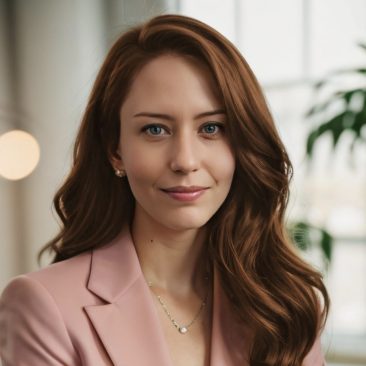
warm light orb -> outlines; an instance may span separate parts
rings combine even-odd
[[[39,162],[40,154],[40,148],[38,143],[34,137],[28,133],[20,130],[12,130],[0,136],[0,176],[10,180],[18,180],[30,175]]]

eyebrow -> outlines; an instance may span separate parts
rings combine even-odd
[[[166,114],[147,112],[141,112],[136,114],[132,117],[139,117],[141,116],[150,117],[168,120],[170,121],[174,121],[174,118],[171,116]],[[225,110],[223,109],[216,109],[218,110],[209,111],[201,113],[195,116],[194,119],[198,119],[203,117],[215,115],[220,114],[226,114]]]

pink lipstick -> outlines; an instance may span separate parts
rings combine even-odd
[[[173,187],[165,189],[162,189],[163,192],[167,194],[172,198],[179,201],[188,202],[193,201],[199,198],[204,193],[206,189],[205,187],[191,186],[192,187],[176,186],[178,187]]]

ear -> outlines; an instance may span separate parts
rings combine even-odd
[[[108,158],[111,164],[114,169],[123,169],[123,160],[121,154],[119,146],[115,151],[110,150],[108,153]]]

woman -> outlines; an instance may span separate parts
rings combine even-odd
[[[53,263],[44,269],[15,278],[3,292],[0,305],[1,356],[5,365],[152,365],[161,366],[184,365],[320,365],[324,363],[319,338],[329,306],[328,296],[320,276],[296,255],[285,234],[283,220],[288,198],[292,167],[275,127],[261,90],[251,70],[237,49],[218,32],[197,20],[177,15],[162,15],[130,30],[119,38],[110,51],[98,75],[76,140],[72,170],[55,197],[54,204],[63,224],[61,231],[41,252],[47,249],[56,253]]]

